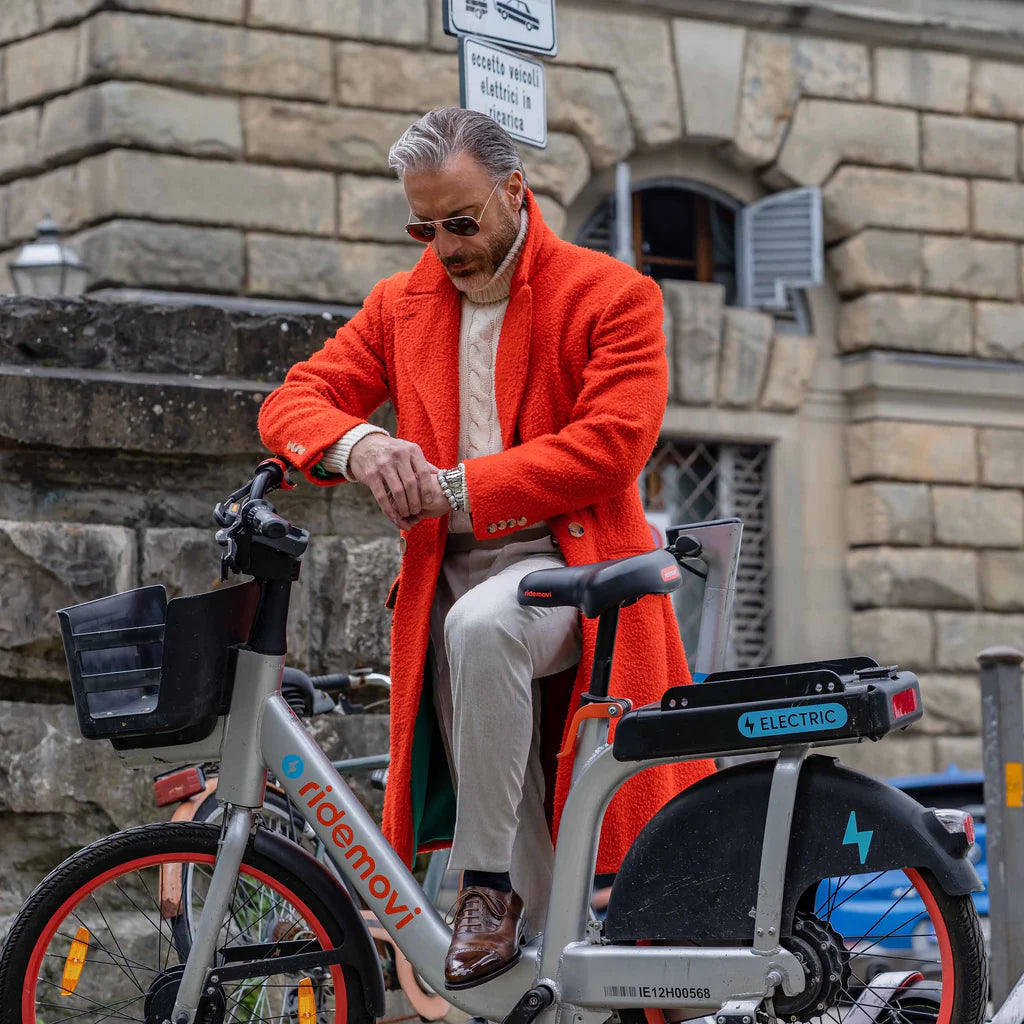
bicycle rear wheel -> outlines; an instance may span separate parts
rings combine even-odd
[[[778,998],[775,1007],[782,1021],[804,1021],[811,1012],[822,1013],[822,1021],[843,1019],[838,1009],[854,1002],[869,984],[890,1006],[877,1019],[878,1024],[898,1024],[908,1021],[942,1024],[983,1024],[988,999],[988,969],[984,938],[974,902],[969,895],[948,895],[928,869],[906,869],[823,880],[802,901],[788,946],[814,966],[838,963],[839,981],[831,982],[822,969],[817,1001],[810,1005],[806,997]],[[913,984],[897,993],[880,990],[877,980],[882,974],[918,972],[928,984]],[[806,951],[827,942],[839,954],[830,960],[823,955],[813,957]]]
[[[101,1021],[122,1020],[159,1024],[170,1017],[184,960],[175,932],[183,918],[193,922],[202,907],[213,868],[220,833],[215,827],[190,823],[164,823],[130,830],[96,842],[61,864],[37,888],[14,922],[0,957],[0,1023],[5,1024],[97,1024]],[[219,962],[271,957],[284,943],[288,954],[332,948],[344,940],[341,924],[302,879],[249,847],[245,855],[227,918],[216,943]],[[313,1000],[316,1024],[370,1024],[358,976],[348,966],[336,966],[221,983],[208,988],[198,1021],[247,1021],[265,1024],[300,1024],[300,996],[306,1009]],[[177,887],[177,901],[167,895],[176,889],[160,882],[170,871],[189,883]]]
[[[886,1005],[875,1019],[876,1024],[983,1024],[987,1005],[988,973],[984,941],[976,909],[970,896],[949,896],[927,869],[908,869],[824,880],[807,891],[798,908],[791,935],[781,944],[796,955],[804,967],[807,983],[803,992],[791,997],[779,990],[774,1000],[775,1019],[786,1024],[842,1024],[868,985],[872,985],[871,1006]],[[681,1008],[667,1010],[653,1009],[619,1011],[623,1024],[658,1024],[704,1018],[709,1009]],[[916,972],[924,977],[895,991],[881,989],[878,978],[898,972]]]

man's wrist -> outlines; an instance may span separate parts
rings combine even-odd
[[[350,478],[349,467],[349,461],[353,449],[358,442],[369,435],[378,433],[390,436],[385,429],[369,423],[361,423],[347,431],[340,439],[325,450],[320,463],[327,472]]]

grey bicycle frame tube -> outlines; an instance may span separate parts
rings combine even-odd
[[[671,947],[614,949],[584,943],[589,895],[603,814],[614,792],[628,778],[652,764],[615,762],[608,744],[588,756],[581,746],[576,755],[586,761],[563,809],[545,934],[524,949],[522,960],[508,973],[468,990],[445,992],[446,998],[471,1015],[500,1020],[536,980],[546,978],[556,992],[572,993],[572,1004],[582,1007],[645,1006],[678,1006],[680,989],[708,993],[685,1001],[713,1008],[738,995],[765,995],[767,973],[777,970],[788,993],[801,990],[803,975],[796,958],[777,947],[764,955],[748,949]],[[323,843],[328,854],[428,984],[443,992],[443,963],[452,934],[401,859],[382,836],[377,826],[281,697],[273,696],[264,703],[260,735],[262,757]],[[613,994],[639,985],[650,991],[643,997]]]

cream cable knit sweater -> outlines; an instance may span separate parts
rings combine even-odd
[[[460,323],[459,363],[460,403],[458,459],[461,460],[501,452],[502,444],[494,387],[494,372],[498,342],[509,297],[510,283],[527,232],[527,215],[525,205],[521,210],[519,232],[509,252],[488,283],[481,289],[463,294]],[[382,428],[369,424],[359,424],[324,452],[323,465],[328,471],[347,475],[349,455],[356,442],[371,433],[387,433]],[[473,532],[469,512],[453,512],[449,527],[451,532]]]

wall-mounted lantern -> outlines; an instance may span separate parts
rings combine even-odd
[[[26,296],[47,297],[80,295],[84,290],[87,282],[88,268],[74,250],[61,241],[59,228],[48,213],[36,228],[36,237],[21,248],[8,268],[17,294]]]

